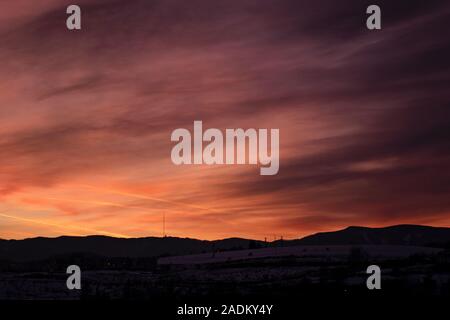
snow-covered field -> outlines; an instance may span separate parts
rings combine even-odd
[[[371,246],[304,246],[276,247],[231,251],[178,256],[166,257],[158,259],[158,264],[162,265],[175,264],[199,264],[223,262],[251,259],[290,256],[310,258],[322,258],[340,257],[344,258],[350,255],[352,249],[357,248],[361,249],[364,253],[369,255],[372,258],[405,258],[412,255],[419,254],[434,254],[439,252],[443,249],[425,247],[403,246],[381,245],[375,245]]]

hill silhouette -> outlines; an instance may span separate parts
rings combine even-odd
[[[63,236],[55,238],[50,238],[40,237],[21,240],[0,240],[0,260],[28,261],[35,260],[40,260],[55,256],[77,253],[85,253],[108,257],[128,257],[132,258],[147,257],[153,257],[171,255],[191,254],[221,250],[232,250],[247,249],[253,246],[258,245],[258,241],[236,238],[230,238],[222,240],[210,241],[185,238],[168,237],[122,238],[117,238],[105,236],[90,236],[82,237]]]
[[[292,243],[303,245],[394,245],[417,246],[434,246],[441,247],[450,244],[450,228],[415,225],[396,225],[393,226],[378,228],[351,226],[339,231],[318,233],[305,237],[301,239],[292,241]]]
[[[0,260],[21,261],[29,261],[46,259],[54,256],[81,253],[91,254],[108,257],[128,257],[133,258],[184,255],[220,251],[250,249],[264,246],[319,245],[393,245],[416,246],[445,247],[450,243],[450,228],[442,228],[414,225],[399,225],[381,228],[351,227],[338,231],[319,233],[295,240],[289,240],[277,241],[267,244],[261,241],[237,238],[233,238],[211,241],[186,238],[167,237],[161,238],[156,237],[134,238],[118,238],[103,236],[93,236],[79,237],[63,236],[55,238],[46,238],[42,237],[19,240],[0,240]]]

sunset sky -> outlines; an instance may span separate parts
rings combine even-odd
[[[162,215],[166,215],[166,233],[171,236],[211,239],[230,237],[245,237],[258,239],[295,238],[315,232],[333,230],[351,225],[380,226],[404,223],[450,226],[450,43],[449,38],[450,2],[441,1],[375,1],[382,9],[382,30],[368,31],[365,25],[367,1],[241,0],[237,1],[183,0],[13,0],[0,3],[0,238],[17,239],[40,236],[104,234],[123,237],[162,236]],[[171,132],[178,128],[192,129],[194,120],[202,120],[204,128],[280,128],[280,171],[276,176],[259,176],[259,166],[245,165],[214,166],[194,165],[175,166],[171,160]],[[66,30],[66,6],[74,3],[80,5],[82,12],[82,31]]]

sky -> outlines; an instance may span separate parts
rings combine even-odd
[[[240,0],[236,1],[182,0],[78,0],[82,13],[82,31],[66,30],[66,8],[73,0],[17,0],[0,2],[0,238],[11,239],[45,236],[100,234],[121,237],[163,236],[163,215],[168,236],[208,239],[242,237],[258,239],[293,238],[354,225],[374,227],[408,223],[450,227],[450,43],[448,35],[449,1],[376,1],[382,11],[382,30],[370,31],[365,26],[367,1]],[[171,160],[171,132],[178,128],[192,129],[194,120],[202,120],[204,128],[280,128],[280,169],[276,176],[261,176],[257,165],[174,165]]]

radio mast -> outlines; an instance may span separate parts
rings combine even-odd
[[[165,228],[165,210],[163,213],[163,237],[166,237]]]

